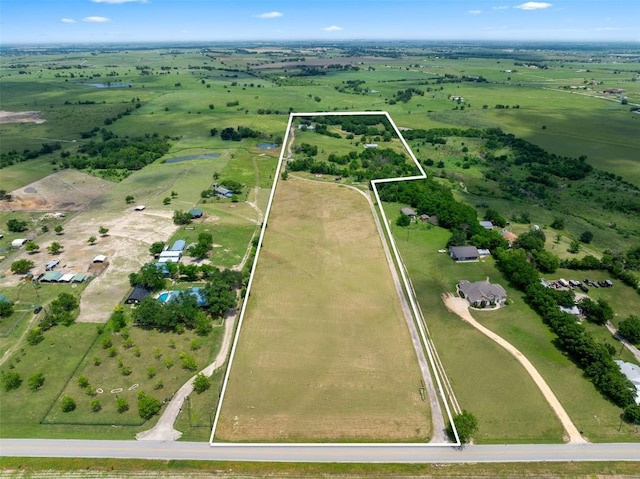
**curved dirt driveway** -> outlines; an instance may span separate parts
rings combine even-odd
[[[476,321],[470,313],[467,300],[453,295],[449,293],[442,296],[447,308],[505,349],[519,361],[532,378],[538,387],[560,421],[567,434],[569,443],[576,444],[588,442],[582,436],[547,383],[527,358],[516,348],[504,339],[493,332]]]

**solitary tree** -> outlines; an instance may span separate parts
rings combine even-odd
[[[12,302],[6,301],[0,301],[0,318],[4,318],[8,317],[12,315],[14,311],[14,307]]]
[[[42,388],[45,379],[43,374],[44,373],[40,372],[29,377],[28,382],[29,388],[30,390],[35,392]]]
[[[109,230],[109,229],[103,226],[100,226],[99,229],[99,234],[104,237],[105,236],[106,236]]]
[[[27,243],[25,245],[25,249],[29,254],[39,251],[40,247],[38,244],[33,241],[27,241]]]
[[[57,254],[62,251],[63,247],[59,242],[53,241],[47,248],[48,251],[52,254]]]
[[[69,396],[65,396],[62,400],[61,404],[61,408],[63,412],[70,412],[76,409],[76,403],[74,399]]]
[[[465,410],[453,417],[453,422],[455,425],[461,443],[468,443],[477,430],[478,426],[476,417],[471,413]],[[451,427],[449,427],[450,433],[453,437],[453,432]]]
[[[126,204],[131,204],[133,203],[135,199],[134,196],[130,195],[127,195],[125,199]]]
[[[30,260],[25,259],[21,259],[13,262],[10,269],[13,273],[18,274],[23,274],[27,273],[30,269],[34,267],[34,262]]]
[[[199,373],[195,378],[193,383],[194,387],[194,391],[199,394],[203,393],[209,389],[211,384],[210,379],[202,373]]]
[[[22,379],[18,373],[14,371],[3,371],[0,375],[0,379],[4,388],[6,392],[19,388],[22,383]]]
[[[54,230],[57,235],[61,235],[63,233],[64,227],[63,229],[62,225],[56,225],[54,229]]]
[[[593,239],[594,234],[590,231],[584,231],[580,236],[580,241],[586,244],[590,244]]]
[[[91,235],[87,241],[89,245],[93,245],[97,242],[97,238],[96,237],[92,235],[92,237]]]

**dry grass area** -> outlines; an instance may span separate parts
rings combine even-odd
[[[279,183],[247,310],[215,438],[226,441],[423,441],[431,434],[429,405],[420,398],[421,375],[400,305],[369,206],[358,192],[330,184],[290,180]]]
[[[12,200],[0,202],[0,210],[9,211],[77,211],[85,209],[93,200],[101,196],[112,188],[116,184],[75,170],[69,169],[57,172],[11,192]]]
[[[33,272],[37,274],[44,272],[46,263],[53,258],[45,248],[55,240],[63,245],[63,251],[54,257],[60,259],[59,271],[65,272],[97,274],[91,259],[100,253],[108,257],[108,266],[94,278],[82,294],[78,322],[106,322],[114,308],[129,291],[128,275],[150,261],[149,248],[153,242],[169,238],[175,231],[171,211],[148,208],[143,212],[134,211],[132,206],[111,209],[92,207],[92,203],[110,190],[114,184],[74,170],[64,170],[48,176],[12,193],[14,201],[0,203],[0,207],[9,210],[42,211],[79,211],[71,216],[67,214],[63,234],[57,235],[51,231],[37,238],[42,251],[29,255],[22,249],[11,260],[27,258],[36,263]],[[8,271],[9,263],[5,275],[0,281],[0,287],[14,287],[20,278]],[[99,236],[99,229],[102,225],[109,230],[107,235]],[[97,238],[97,244],[89,245],[87,241],[92,235]]]
[[[34,111],[12,112],[8,111],[0,110],[0,124],[13,123],[33,123],[40,124],[45,122],[46,120],[41,117],[41,111]]]

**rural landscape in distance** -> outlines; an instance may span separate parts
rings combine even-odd
[[[89,0],[53,6],[46,2],[5,2],[0,47],[0,475],[8,477],[72,476],[85,468],[98,477],[245,477],[388,476],[479,477],[638,477],[640,459],[640,37],[627,18],[638,7],[616,1],[629,12],[602,20],[611,30],[595,26],[606,2],[593,2],[578,14],[578,2],[499,4],[488,2],[354,2],[310,3],[308,13],[292,2],[222,2],[224,7],[189,1],[179,13],[176,1]],[[199,17],[224,13],[234,17],[214,35]],[[382,35],[372,33],[396,7],[408,15]],[[192,30],[158,31],[187,21],[186,12],[193,16]],[[431,32],[413,33],[420,15],[431,25]],[[38,38],[27,38],[19,26],[37,27]],[[582,28],[564,30],[568,18],[581,21]],[[354,21],[364,4],[379,7]],[[146,15],[157,15],[149,26],[135,28]],[[30,19],[27,5],[42,9]]]

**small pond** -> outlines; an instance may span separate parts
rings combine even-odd
[[[257,148],[264,149],[270,149],[278,147],[280,145],[273,143],[261,143],[257,145]]]
[[[221,154],[213,153],[211,154],[193,155],[181,157],[173,158],[164,161],[164,163],[178,163],[180,162],[200,159],[213,159],[218,158]]]
[[[86,86],[91,86],[97,88],[115,88],[132,87],[132,83],[126,82],[108,82],[104,83],[81,83]]]

